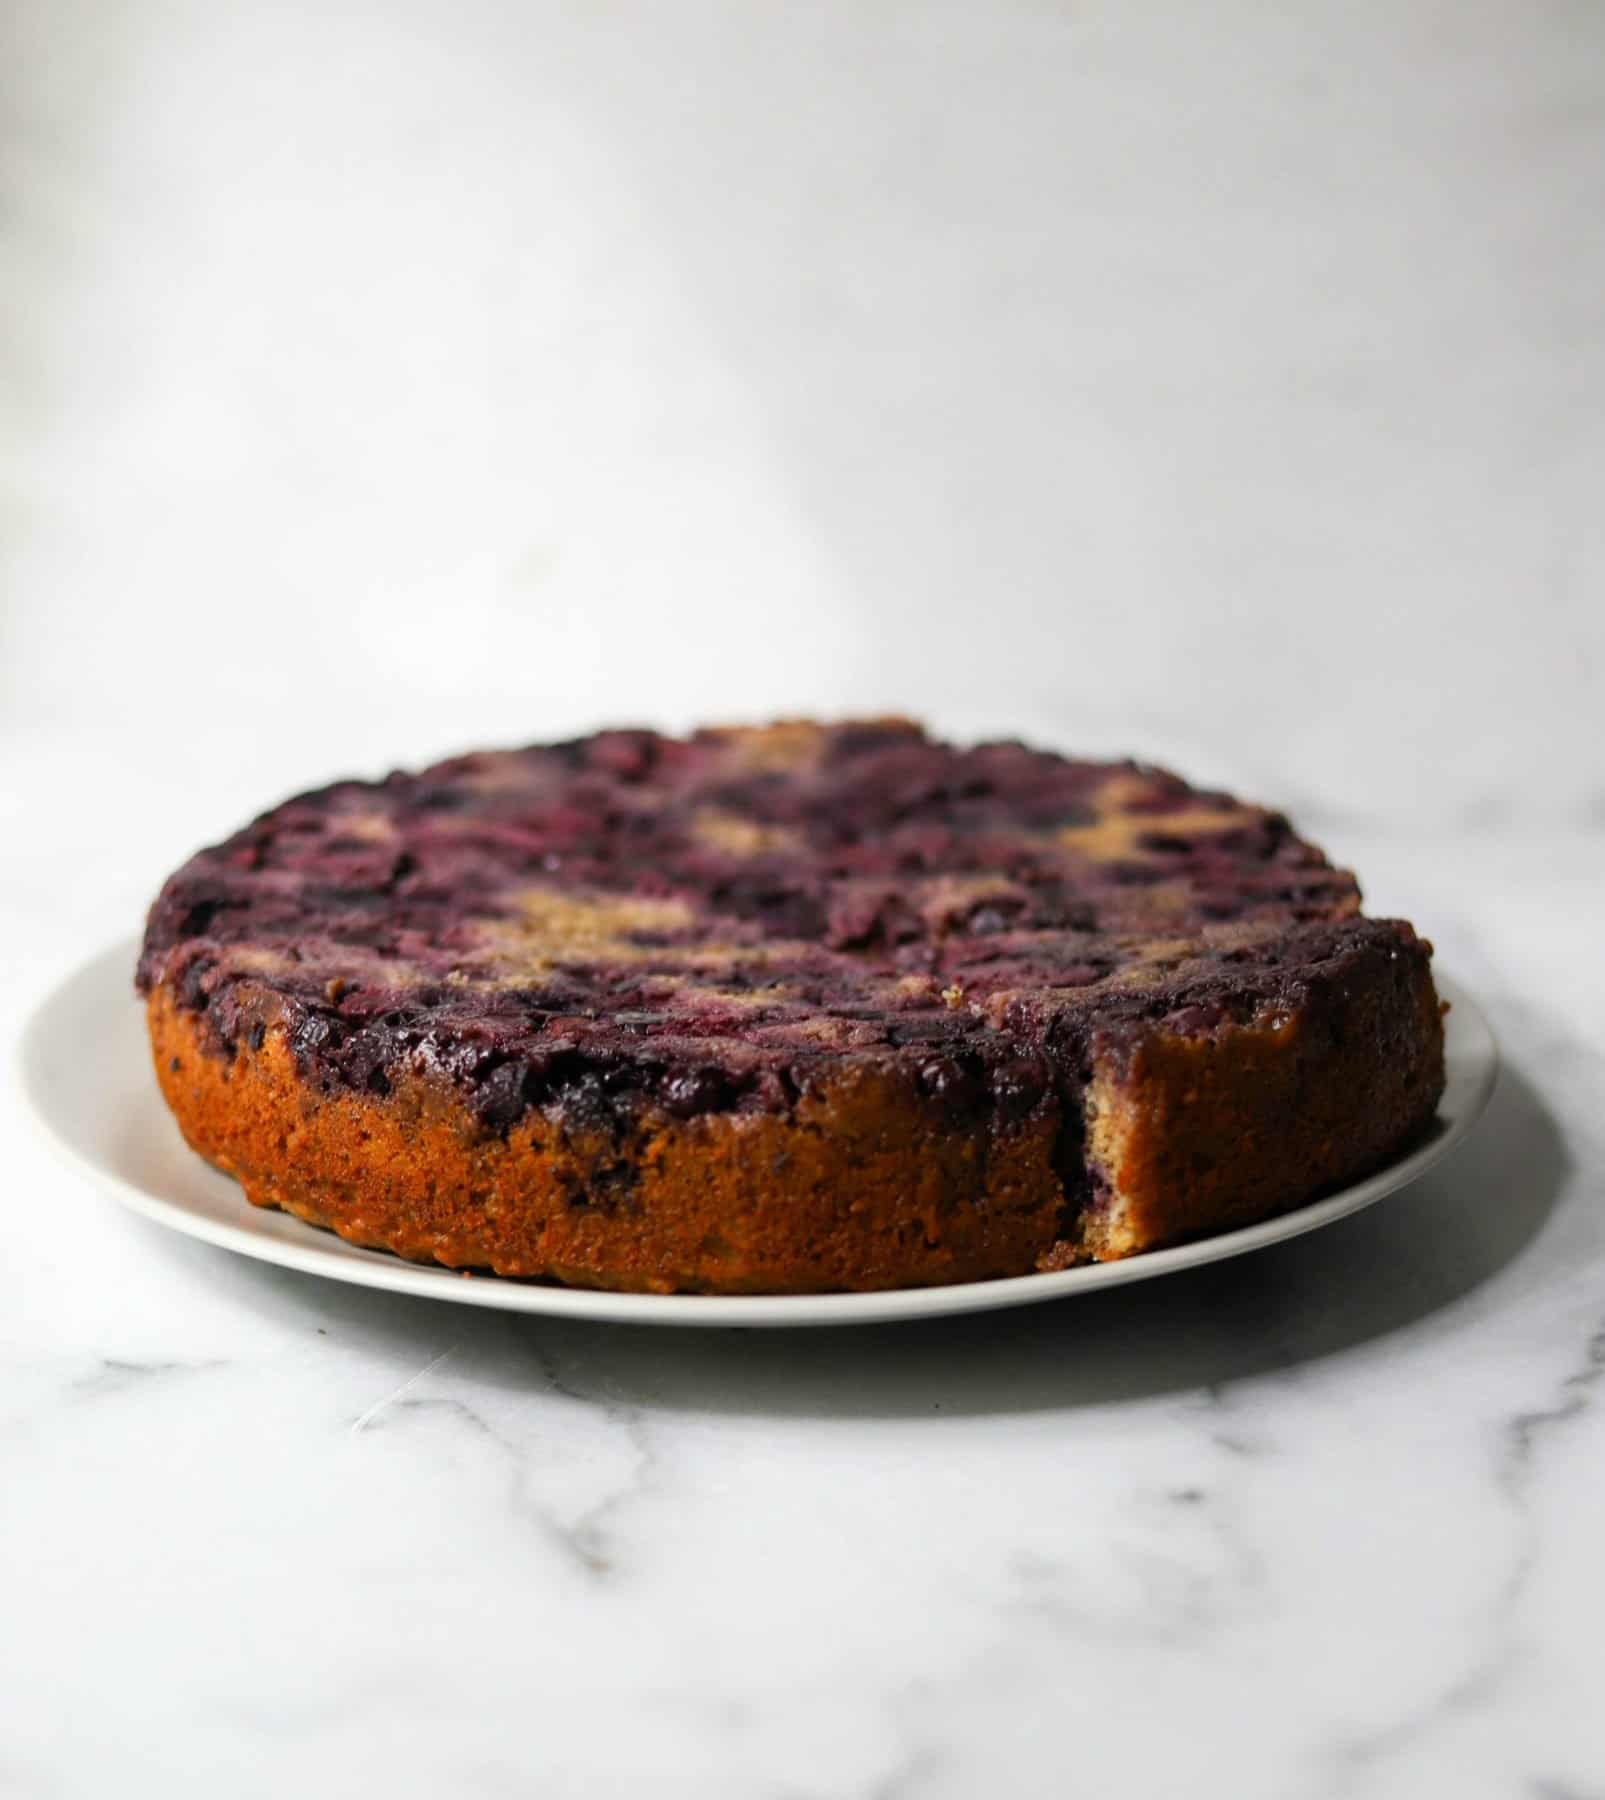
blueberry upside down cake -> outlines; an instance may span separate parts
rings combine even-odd
[[[685,739],[623,729],[533,748],[472,754],[375,782],[345,781],[285,802],[178,870],[153,904],[138,971],[161,1088],[191,1147],[265,1204],[410,1259],[623,1290],[775,1293],[952,1283],[1116,1258],[1272,1215],[1376,1168],[1427,1127],[1443,1086],[1442,1025],[1425,943],[1407,923],[1361,916],[1357,884],[1276,814],[1140,764],[1079,761],[1004,741],[955,748],[900,720],[700,730]]]

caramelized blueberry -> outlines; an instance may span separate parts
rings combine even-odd
[[[927,1095],[955,1111],[969,1111],[978,1107],[984,1095],[984,1086],[976,1069],[964,1061],[948,1056],[931,1057],[922,1064],[919,1071],[921,1087]]]
[[[726,1076],[719,1070],[704,1066],[671,1075],[664,1084],[662,1092],[664,1106],[677,1117],[686,1118],[720,1109],[729,1103],[730,1085]]]
[[[1043,1059],[1033,1054],[1011,1058],[998,1066],[992,1074],[992,1089],[999,1113],[1006,1119],[1020,1119],[1034,1109],[1045,1093],[1049,1084],[1049,1070]]]

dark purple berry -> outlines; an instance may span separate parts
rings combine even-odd
[[[713,1068],[701,1067],[671,1075],[662,1089],[665,1108],[679,1118],[687,1118],[720,1109],[729,1102],[729,1084],[723,1073]]]
[[[1037,1055],[1025,1055],[1010,1059],[997,1067],[993,1073],[992,1086],[998,1112],[1006,1119],[1019,1119],[1034,1109],[1046,1092],[1049,1082],[1049,1071],[1045,1062]]]
[[[955,1111],[966,1111],[977,1108],[985,1091],[978,1073],[965,1062],[946,1056],[928,1058],[919,1069],[922,1090],[932,1098]]]

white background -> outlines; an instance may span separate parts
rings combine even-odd
[[[169,867],[292,788],[463,748],[617,723],[904,709],[946,728],[1147,755],[1290,808],[1485,996],[1514,1068],[1480,1145],[1391,1211],[1222,1274],[1003,1322],[751,1349],[476,1320],[233,1265],[120,1218],[24,1148],[8,1149],[1,1646],[0,1789],[352,1791],[595,1792],[609,1768],[675,1793],[905,1797],[1035,1792],[1595,1796],[1605,1781],[1593,1696],[1599,1585],[1602,963],[1605,892],[1605,12],[1590,4],[653,4],[414,0],[391,7],[12,0],[0,19],[0,964],[13,1019],[86,952],[131,929]],[[563,1544],[595,1526],[611,1575]]]

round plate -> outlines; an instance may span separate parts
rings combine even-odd
[[[976,1311],[1044,1301],[1185,1269],[1250,1251],[1334,1222],[1405,1186],[1443,1158],[1468,1131],[1490,1098],[1497,1071],[1496,1043],[1482,1014],[1458,984],[1438,974],[1438,990],[1452,1004],[1447,1023],[1447,1084],[1434,1137],[1384,1170],[1331,1196],[1258,1224],[1121,1261],[989,1281],[871,1293],[736,1297],[616,1293],[452,1271],[357,1247],[282,1212],[252,1207],[237,1186],[188,1150],[154,1083],[141,1008],[130,988],[137,947],[130,940],[100,954],[62,984],[34,1013],[21,1039],[21,1083],[48,1135],[78,1168],[125,1205],[163,1225],[246,1255],[331,1278],[479,1306],[634,1323],[761,1326],[852,1324]]]

